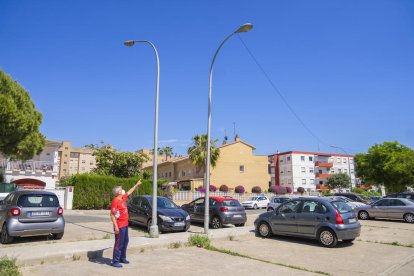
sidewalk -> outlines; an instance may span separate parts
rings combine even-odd
[[[1,248],[0,257],[6,256],[10,258],[16,258],[16,261],[19,266],[28,266],[47,263],[55,263],[77,259],[85,260],[112,256],[114,239],[105,239],[103,240],[94,240],[71,242],[56,243],[52,241],[41,244],[32,245],[28,244],[24,246]],[[198,234],[202,234],[195,232],[186,232],[184,233],[169,233],[160,235],[159,238],[139,237],[130,237],[128,252],[138,252],[143,248],[166,248],[172,244],[177,242],[186,243],[191,235]],[[216,230],[210,230],[209,238],[213,240],[226,238],[230,236],[236,236],[246,235],[255,228],[251,226],[236,228],[224,228]]]

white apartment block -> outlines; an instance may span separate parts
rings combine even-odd
[[[355,187],[356,182],[354,167],[354,159],[352,155],[337,154],[331,153],[306,152],[298,151],[290,151],[271,155],[269,157],[269,172],[271,176],[271,185],[289,186],[295,191],[300,187],[304,188],[308,191],[314,191],[322,189],[325,185],[328,177],[337,173],[347,173],[351,178],[352,187]]]
[[[26,187],[54,189],[58,178],[58,150],[61,144],[60,142],[47,140],[45,146],[40,154],[35,156],[30,160],[25,161],[15,160],[10,160],[4,156],[0,156],[0,171],[4,176],[5,183],[14,183],[18,186]]]

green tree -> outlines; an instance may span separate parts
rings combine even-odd
[[[111,146],[107,145],[99,147],[98,145],[91,145],[85,146],[94,150],[93,156],[94,154],[96,161],[96,167],[93,172],[100,175],[111,175],[117,177],[124,178],[128,178],[142,175],[141,172],[142,163],[148,160],[148,156],[144,154],[140,153],[126,152],[119,152],[112,148]]]
[[[206,160],[207,152],[206,154],[207,142],[207,135],[197,135],[193,137],[193,143],[191,147],[189,147],[187,152],[192,163],[199,169],[204,168],[206,164]],[[214,145],[219,141],[217,140],[211,140],[210,147],[210,163],[212,167],[215,167],[220,156],[220,149]]]
[[[164,154],[166,159],[164,160],[168,160],[168,156],[169,157],[171,158],[173,154],[173,148],[168,146],[164,147],[161,149],[163,156]]]
[[[350,187],[350,180],[348,174],[344,173],[338,173],[332,175],[327,179],[327,183],[326,184],[329,188],[333,189],[337,189],[342,190],[342,189]]]
[[[356,166],[356,172],[357,176],[362,178],[367,183],[373,183],[377,185],[383,184],[388,192],[398,192],[405,191],[407,186],[414,187],[414,150],[397,142],[385,142],[382,144],[377,144],[368,149],[368,153],[360,153],[355,156]]]
[[[45,136],[40,133],[39,128],[42,122],[42,114],[36,110],[35,106],[28,92],[23,88],[7,74],[0,70],[0,152],[13,159],[18,159],[25,160],[30,159],[35,155],[40,154],[45,144]]]

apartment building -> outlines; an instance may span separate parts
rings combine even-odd
[[[58,177],[70,176],[74,174],[78,174],[85,173],[92,171],[96,166],[96,161],[93,155],[93,150],[85,148],[72,148],[71,143],[72,142],[64,141],[60,147],[58,153],[57,161],[59,168],[59,172]]]
[[[220,150],[220,156],[215,168],[211,167],[210,174],[210,184],[219,187],[225,183],[232,191],[236,186],[241,185],[245,188],[247,192],[251,191],[252,187],[259,186],[263,189],[268,189],[269,185],[269,179],[267,170],[268,164],[268,160],[267,156],[255,155],[253,153],[255,147],[237,138],[236,141],[219,146]],[[196,168],[187,155],[182,157],[175,157],[163,162],[158,165],[158,177],[167,179],[173,182],[177,182],[179,190],[193,190],[200,186],[203,186],[204,176],[204,168]],[[152,173],[153,167],[149,166],[144,169]]]
[[[331,153],[308,152],[296,151],[287,151],[289,152],[277,153],[269,156],[269,171],[271,178],[271,184],[274,185],[289,186],[295,191],[300,187],[304,188],[308,191],[313,191],[323,189],[326,184],[327,178],[333,174],[340,173],[347,173],[351,178],[352,185],[354,188],[356,181],[354,167],[354,159],[352,155],[337,154]]]
[[[17,185],[15,186],[38,188],[47,188],[54,189],[58,178],[58,150],[62,142],[47,140],[45,146],[40,154],[35,156],[30,160],[23,161],[17,160],[10,160],[5,157],[0,155],[0,172],[3,174],[5,183],[13,183]]]

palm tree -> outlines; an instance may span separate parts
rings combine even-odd
[[[163,150],[162,149],[158,147],[157,149],[158,155],[162,155],[163,154]],[[155,156],[154,155],[154,149],[151,149],[150,151],[151,155]]]
[[[169,157],[171,158],[173,154],[173,148],[168,146],[164,147],[161,149],[163,153],[164,154],[166,159],[164,160],[168,160],[168,156]]]
[[[196,168],[200,169],[206,167],[206,155],[207,139],[207,135],[197,135],[193,137],[193,142],[192,146],[188,148],[187,152],[191,161]],[[217,139],[211,141],[210,148],[210,163],[212,167],[215,167],[218,160],[220,156],[220,149],[215,146],[218,141]]]

